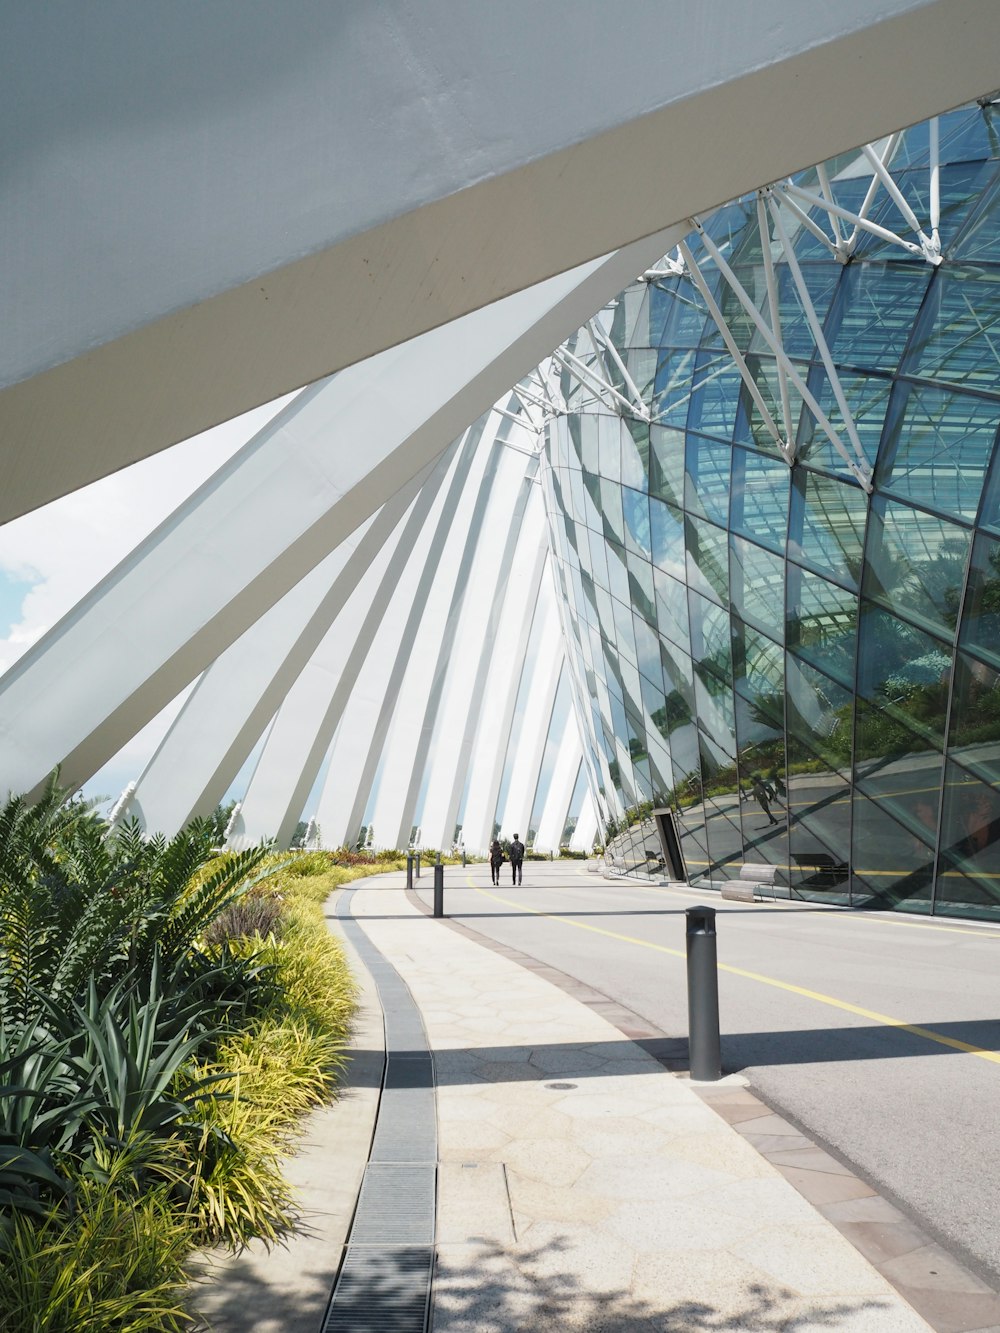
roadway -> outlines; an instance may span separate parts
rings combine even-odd
[[[558,968],[627,1006],[673,1037],[686,1034],[685,908],[706,901],[717,908],[723,1070],[745,1074],[752,1089],[840,1157],[993,1283],[1000,1281],[1000,1134],[996,1106],[1000,1093],[1000,1026],[997,975],[1000,964],[1000,929],[973,923],[842,911],[805,904],[725,904],[712,892],[603,880],[575,862],[526,863],[524,886],[513,888],[507,864],[500,888],[490,885],[488,867],[446,868],[445,912],[484,934]],[[430,876],[419,882],[421,896],[430,903]]]

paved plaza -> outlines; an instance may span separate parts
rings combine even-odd
[[[396,874],[360,882],[348,909],[374,949],[398,972],[419,1008],[433,1060],[437,1123],[437,1199],[431,1327],[437,1333],[498,1333],[547,1328],[626,1333],[669,1329],[858,1330],[974,1330],[1000,1327],[1000,1306],[992,1289],[961,1267],[873,1189],[756,1099],[739,1074],[701,1087],[687,1080],[673,1044],[629,1038],[614,1004],[511,956],[427,915]],[[198,1307],[220,1333],[251,1328],[257,1333],[318,1333],[347,1236],[378,1110],[383,1024],[376,990],[348,944],[363,990],[348,1088],[336,1105],[313,1116],[290,1172],[301,1190],[303,1222],[286,1246],[215,1261],[199,1290]],[[331,929],[340,929],[331,898]]]

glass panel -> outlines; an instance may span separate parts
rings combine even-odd
[[[650,494],[681,507],[684,500],[685,435],[683,431],[652,425],[650,429],[650,471],[649,486]],[[728,471],[726,477],[726,494],[728,498]]]
[[[936,843],[943,764],[943,757],[936,752],[929,752],[919,745],[917,751],[901,752],[878,763],[859,763],[856,782],[857,788],[886,808],[904,825],[931,847]]]
[[[788,566],[788,597],[787,646],[849,687],[853,687],[854,678],[857,620],[857,595],[804,570],[790,562]]]
[[[859,652],[858,688],[860,693],[938,746],[942,746],[949,681],[952,658],[947,646],[885,612],[863,603]]]
[[[1000,542],[981,534],[975,540],[960,636],[962,646],[1000,666]]]
[[[732,439],[735,426],[735,416],[741,385],[740,373],[727,349],[700,350],[691,385],[691,398],[687,429],[728,441]]]
[[[962,768],[949,763],[946,774],[941,846],[941,863],[938,890],[938,910],[944,913],[955,912],[965,915],[1000,916],[1000,791],[979,781]]]
[[[715,800],[705,800],[705,823],[711,864],[709,873],[716,879],[737,878],[744,859],[744,841],[741,828]]]
[[[793,274],[786,262],[777,267],[778,291],[782,344],[790,357],[807,361],[814,356],[815,342]],[[833,297],[844,276],[852,271],[853,265],[845,269],[830,262],[828,256],[823,263],[800,262],[800,267],[813,307],[822,326]],[[767,344],[755,328],[750,341],[750,351],[769,355]],[[764,280],[762,271],[758,280],[762,289]],[[799,257],[799,247],[796,243],[796,256]]]
[[[651,526],[652,557],[654,564],[683,582],[685,575],[684,522],[682,511],[651,497],[649,502]]]
[[[876,475],[883,489],[939,512],[949,513],[971,522],[975,518],[1000,419],[1000,402],[981,399],[936,386],[902,383],[896,385],[886,426],[884,445]]]
[[[787,464],[734,447],[733,454],[732,494],[731,508],[733,528],[780,553],[784,552],[787,540],[788,510],[790,471]]]
[[[629,592],[629,586],[626,551],[621,546],[609,541],[606,545],[606,553],[610,590],[615,597],[627,603],[630,601]]]
[[[808,805],[808,810],[799,810],[791,815],[789,836],[790,883],[795,897],[811,901],[845,904],[849,902],[849,858],[850,797],[842,794],[836,797],[827,789],[818,800],[814,795],[819,786],[816,779],[803,775],[794,781],[790,778],[791,802]]]
[[[789,544],[789,554],[831,575],[838,580],[854,588],[860,575],[868,503],[866,495],[859,487],[798,467],[793,480]]]
[[[616,416],[599,415],[599,424],[598,439],[599,445],[598,452],[599,464],[597,470],[603,479],[616,482],[621,479],[622,465],[619,420]]]
[[[822,757],[832,770],[850,769],[852,746],[852,693],[821,673],[789,654],[786,661],[786,712],[789,743],[794,739],[803,743],[812,754]]]
[[[600,478],[600,507],[603,514],[604,522],[602,530],[605,537],[616,541],[620,544],[625,544],[625,528],[622,507],[622,490],[618,483]]]
[[[979,267],[965,268],[955,265],[947,265],[936,269],[903,369],[905,373],[949,383],[961,388],[996,392],[1000,358],[998,354],[997,326],[1000,321],[1000,270]]]
[[[709,518],[723,526],[728,524],[731,482],[730,476],[733,451],[731,446],[717,443],[698,436],[689,436],[687,443],[687,479],[685,506],[690,513]]]
[[[872,502],[864,587],[865,594],[916,620],[926,629],[952,636],[956,627],[971,539],[971,531],[919,510],[876,496]]]
[[[689,516],[686,521],[687,545],[686,563],[689,586],[724,605],[729,601],[729,567],[727,534],[719,528]]]
[[[949,737],[949,754],[988,782],[1000,784],[1000,672],[961,653],[957,658]]]
[[[658,683],[661,679],[660,647],[658,637],[648,624],[637,616],[633,616],[633,629],[639,670],[651,681]]]
[[[997,263],[1000,258],[1000,176],[994,174],[992,182],[979,198],[963,229],[952,246],[948,257],[956,261]],[[996,163],[991,167],[996,173]]]
[[[671,278],[650,284],[649,331],[649,345],[697,348],[700,343],[705,322],[710,319],[701,294],[689,278]],[[719,286],[720,275],[715,271],[706,274],[710,288]]]
[[[653,625],[656,621],[656,612],[654,596],[653,573],[652,566],[640,556],[629,552],[627,559],[629,582],[629,599],[637,611]]]
[[[691,384],[694,371],[696,355],[695,351],[681,351],[669,350],[661,353],[657,363],[651,412],[665,425],[682,428],[686,428],[691,396]]]
[[[649,496],[627,487],[621,490],[623,512],[625,522],[626,544],[631,551],[650,558],[652,554],[649,517]]]
[[[630,418],[619,420],[621,468],[621,479],[624,484],[644,492],[649,490],[650,445],[648,425],[644,422]],[[609,440],[608,447],[609,452],[613,453],[614,449]],[[602,460],[604,446],[602,438]]]
[[[734,685],[737,690],[763,711],[779,728],[783,728],[784,656],[781,648],[770,639],[750,628],[734,617],[733,624]]]
[[[873,467],[877,456],[892,382],[889,378],[840,369],[838,376],[865,458]],[[809,408],[803,405],[798,432],[798,458],[837,473],[850,475],[845,461]],[[830,423],[848,457],[853,460],[856,454],[842,414],[824,369],[817,365],[810,373],[808,385]]]
[[[931,846],[897,821],[885,809],[857,793],[853,802],[853,850],[854,904],[875,907],[905,906],[908,911],[929,912],[934,878],[934,856]]]
[[[776,639],[783,639],[784,619],[783,607],[784,595],[785,562],[751,542],[732,535],[731,539],[731,594],[733,606],[743,619],[750,620]]]
[[[842,269],[838,292],[825,332],[832,355],[838,367],[846,365],[867,371],[895,371],[904,350],[932,271],[927,264],[899,263],[851,263]]]
[[[657,625],[660,634],[688,653],[690,652],[690,640],[686,589],[683,583],[655,569],[653,573],[656,599]]]
[[[692,656],[697,670],[704,676],[709,676],[721,683],[728,685],[732,678],[732,662],[730,620],[728,612],[689,590],[688,596],[691,622]]]

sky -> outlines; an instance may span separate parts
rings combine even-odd
[[[10,522],[0,527],[0,673],[8,669],[167,516],[270,420],[291,398],[286,396],[203,433]],[[186,696],[186,690],[83,787],[86,795],[115,797],[139,773]]]

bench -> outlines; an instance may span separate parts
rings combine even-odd
[[[765,898],[765,891],[772,900],[776,897],[774,883],[777,872],[777,866],[762,864],[745,864],[741,867],[739,879],[724,882],[721,893],[723,899],[752,903]]]

